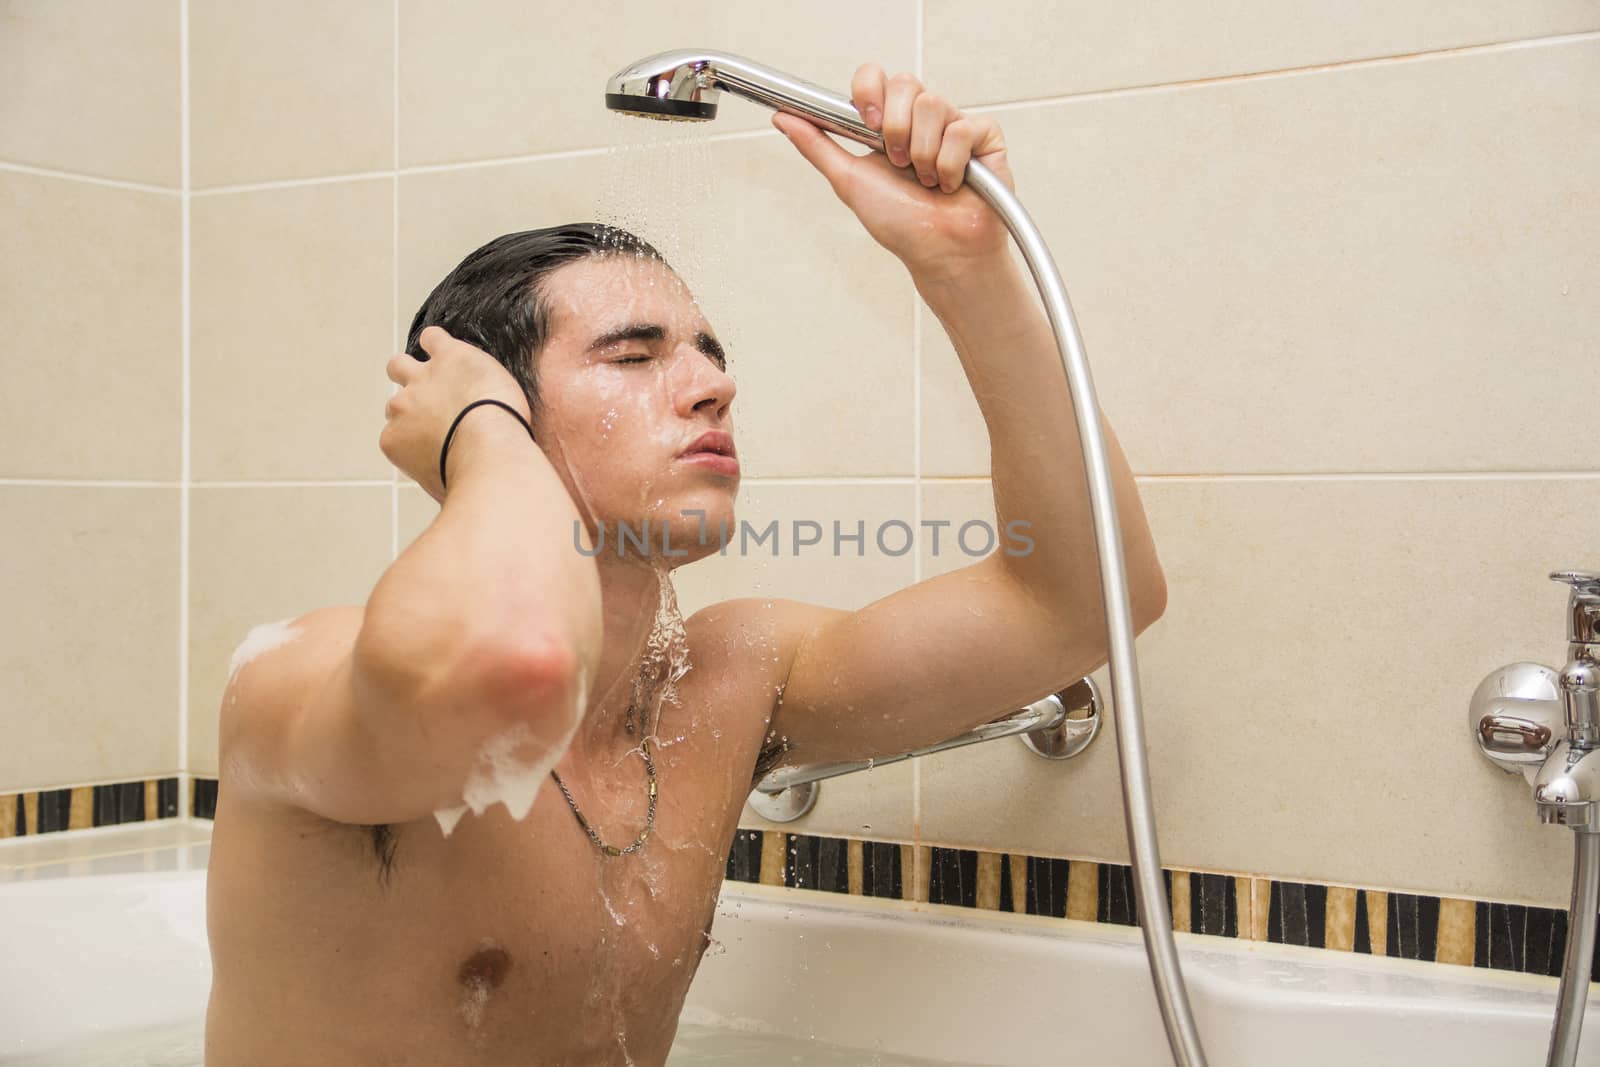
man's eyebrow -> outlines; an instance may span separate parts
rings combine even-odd
[[[720,366],[725,367],[727,362],[725,350],[718,340],[708,334],[701,332],[696,335],[696,347],[703,353],[714,358]]]
[[[601,335],[589,346],[588,351],[592,352],[619,342],[640,340],[655,342],[665,338],[666,330],[662,325],[653,323],[635,323],[611,330]],[[715,359],[722,365],[726,365],[726,352],[718,340],[705,332],[698,332],[695,338],[695,345],[698,350]]]
[[[595,339],[587,350],[591,352],[622,341],[638,340],[657,341],[662,340],[666,334],[665,328],[659,324],[637,323],[611,330]]]

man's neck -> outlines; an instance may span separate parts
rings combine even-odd
[[[663,664],[651,662],[648,645],[664,596],[671,596],[666,574],[650,559],[640,557],[622,558],[602,553],[595,556],[600,579],[604,633],[601,659],[584,718],[571,744],[576,756],[586,764],[608,766],[640,743],[641,738],[655,729],[654,717],[660,697]]]

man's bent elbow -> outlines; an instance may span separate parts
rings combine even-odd
[[[1133,604],[1134,628],[1136,633],[1145,631],[1163,616],[1167,606],[1167,586],[1163,570],[1157,564],[1142,577],[1134,591],[1130,594]]]
[[[516,719],[539,718],[563,712],[571,714],[586,689],[584,665],[575,648],[566,640],[550,637],[523,642],[518,648],[500,653],[485,680],[488,699],[509,716]],[[577,714],[581,715],[583,707],[576,707]]]

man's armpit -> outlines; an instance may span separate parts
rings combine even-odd
[[[789,750],[789,745],[787,739],[780,739],[763,746],[756,761],[751,780],[751,789],[778,766]]]

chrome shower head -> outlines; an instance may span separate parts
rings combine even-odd
[[[613,75],[606,85],[605,104],[608,109],[633,116],[666,121],[708,121],[716,117],[719,92],[705,80],[693,54],[678,51],[649,57]]]
[[[859,114],[847,99],[813,84],[732,54],[700,50],[676,50],[649,56],[620,70],[607,81],[604,104],[611,110],[640,117],[681,121],[706,121],[715,118],[722,90],[772,109],[800,116],[827,130],[882,151],[882,137],[862,122]]]

